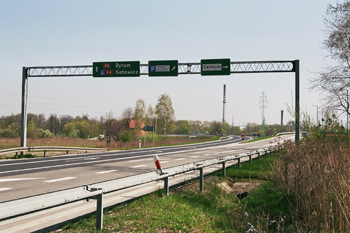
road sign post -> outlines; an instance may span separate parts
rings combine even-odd
[[[140,75],[140,62],[138,61],[122,61],[118,62],[94,62],[93,65],[93,77],[139,77]]]
[[[148,75],[151,76],[178,76],[178,61],[176,60],[165,60],[161,61],[149,61],[148,64],[148,68],[149,70]]]
[[[202,59],[201,62],[201,75],[229,75],[231,74],[230,69],[230,59]]]

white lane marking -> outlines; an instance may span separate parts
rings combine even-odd
[[[88,158],[84,158],[84,160],[92,160],[99,159],[99,157],[86,157]]]
[[[198,154],[203,152],[195,152],[195,154]]]
[[[107,171],[96,172],[96,174],[103,174],[113,172],[119,171],[117,170],[109,170]]]
[[[10,190],[13,188],[0,188],[0,192]]]
[[[139,165],[137,166],[132,166],[132,168],[136,168],[148,166],[146,165]]]
[[[154,159],[150,158],[148,159],[144,159],[132,160],[128,162],[132,162],[130,163],[134,162],[147,161],[153,160]]]
[[[161,165],[163,163],[168,163],[170,161],[160,161]]]
[[[198,156],[191,156],[191,158],[196,158],[200,156]]]
[[[231,153],[233,151],[222,151],[224,152],[219,152],[222,153]]]
[[[181,160],[185,160],[187,158],[179,158],[174,160],[179,160],[177,161]]]
[[[50,183],[64,181],[74,179],[77,177],[67,177],[65,178],[57,179],[53,180],[45,181],[44,182]]]
[[[8,179],[0,179],[0,183],[5,182],[22,181],[31,180],[41,179],[45,179],[43,178],[10,178]]]
[[[208,156],[212,154],[204,154],[204,156]]]

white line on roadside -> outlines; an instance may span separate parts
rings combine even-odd
[[[212,154],[204,154],[204,156],[208,156]]]
[[[117,170],[109,170],[107,171],[96,172],[96,174],[103,174],[113,172],[119,171]]]
[[[179,160],[177,161],[181,160],[185,160],[187,158],[179,158],[174,160]]]
[[[132,166],[132,168],[136,168],[148,166],[146,165],[139,165],[137,166]]]
[[[10,190],[13,188],[0,188],[0,192]]]
[[[196,158],[200,156],[198,156],[191,156],[191,158]]]
[[[74,179],[77,177],[67,177],[65,178],[57,179],[53,180],[45,181],[44,182],[50,183],[64,181]]]
[[[160,161],[161,165],[163,163],[168,163],[170,161]]]

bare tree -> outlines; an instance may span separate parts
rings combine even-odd
[[[334,5],[329,5],[326,14],[328,15],[323,19],[326,27],[326,38],[323,43],[325,47],[329,52],[329,56],[336,62],[336,66],[330,66],[325,68],[325,71],[319,73],[317,77],[312,80],[312,85],[311,89],[318,89],[324,93],[324,97],[325,103],[328,108],[340,108],[345,113],[349,114],[349,109],[347,99],[347,91],[350,86],[350,1],[347,0],[343,3],[337,3]]]

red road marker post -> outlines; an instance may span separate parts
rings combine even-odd
[[[167,174],[165,173],[164,173],[161,166],[160,161],[158,157],[158,155],[154,155],[154,161],[156,165],[158,171],[159,170],[161,174]]]

